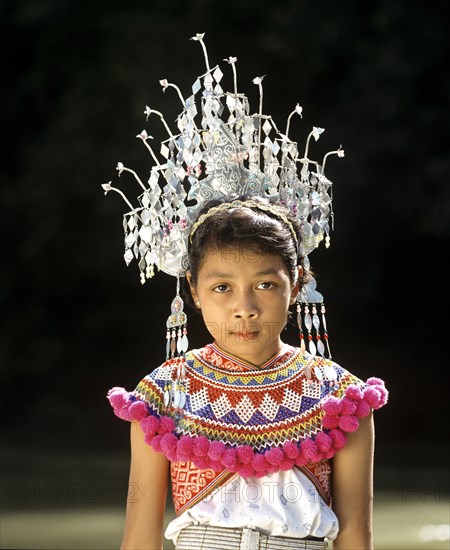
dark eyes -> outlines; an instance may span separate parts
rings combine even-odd
[[[229,287],[229,285],[225,284],[221,284],[219,285],[218,285],[213,289],[215,292],[222,293],[227,291]]]
[[[258,285],[258,289],[259,288],[265,289],[263,290],[269,289],[275,286],[274,283],[268,282],[263,282]]]
[[[213,288],[213,291],[218,293],[222,293],[226,292],[230,290],[230,285],[226,284],[219,284]],[[276,286],[274,283],[270,282],[262,282],[258,284],[256,288],[262,290],[268,290]]]

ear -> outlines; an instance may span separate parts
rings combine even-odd
[[[189,285],[192,298],[197,307],[199,307],[199,300],[198,295],[196,291],[196,289],[192,282],[192,275],[189,269],[186,273],[186,278]]]
[[[297,279],[293,288],[291,292],[291,299],[289,303],[294,304],[299,293],[301,289],[301,281],[303,277],[303,267],[299,265],[297,268],[298,270]]]

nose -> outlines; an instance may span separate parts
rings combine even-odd
[[[246,291],[236,293],[235,302],[233,305],[233,314],[235,319],[239,319],[243,320],[250,319],[252,320],[257,318],[259,313],[255,298],[252,292]]]

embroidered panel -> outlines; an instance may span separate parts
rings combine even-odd
[[[179,515],[187,509],[195,504],[212,492],[216,487],[222,484],[234,474],[225,470],[221,472],[216,472],[210,469],[203,469],[196,468],[192,462],[175,461],[171,463],[172,495],[176,514]]]
[[[300,470],[304,472],[314,484],[320,495],[328,506],[331,502],[331,468],[330,461],[326,459],[315,463],[311,463],[306,466],[300,467]]]

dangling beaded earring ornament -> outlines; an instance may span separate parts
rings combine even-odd
[[[329,344],[329,340],[325,316],[325,307],[323,303],[320,304],[321,319],[318,314],[318,302],[309,303],[297,303],[297,322],[299,330],[300,347],[303,352],[307,350],[310,354],[314,356],[318,354],[323,357],[332,358]],[[304,329],[306,329],[306,338],[309,344],[306,344],[305,339]]]
[[[302,317],[301,304],[299,303],[298,302],[296,307],[297,313],[297,322],[299,331],[300,347],[301,351],[305,353],[306,349],[303,330],[303,324]]]
[[[164,404],[166,408],[174,410],[175,413],[181,414],[186,400],[185,365],[186,366],[185,354],[188,349],[187,326],[187,316],[184,311],[184,303],[180,295],[180,281],[177,277],[177,284],[176,295],[171,304],[171,314],[168,318],[166,324],[166,353],[167,375],[164,390]],[[174,381],[169,377],[172,370],[172,365],[176,365],[176,377]]]
[[[300,343],[300,347],[303,352],[307,350],[310,354],[314,356],[318,353],[321,357],[331,359],[331,354],[325,314],[325,308],[323,295],[316,290],[317,284],[314,277],[310,277],[309,281],[303,286],[297,298],[297,322],[299,330]],[[310,267],[309,260],[306,256],[303,261],[307,270]],[[317,310],[320,304],[320,318]],[[305,342],[305,330],[308,343]]]
[[[327,330],[326,320],[325,316],[326,310],[325,305],[326,304],[322,303],[320,308],[322,321],[323,331],[323,338],[325,342],[328,354],[328,356],[331,360],[331,352],[329,342],[329,338]]]
[[[317,309],[316,304],[312,304],[312,323],[316,333],[316,347],[318,351],[321,356],[324,356],[325,348],[323,343],[321,339],[320,330],[320,320],[317,314]]]

